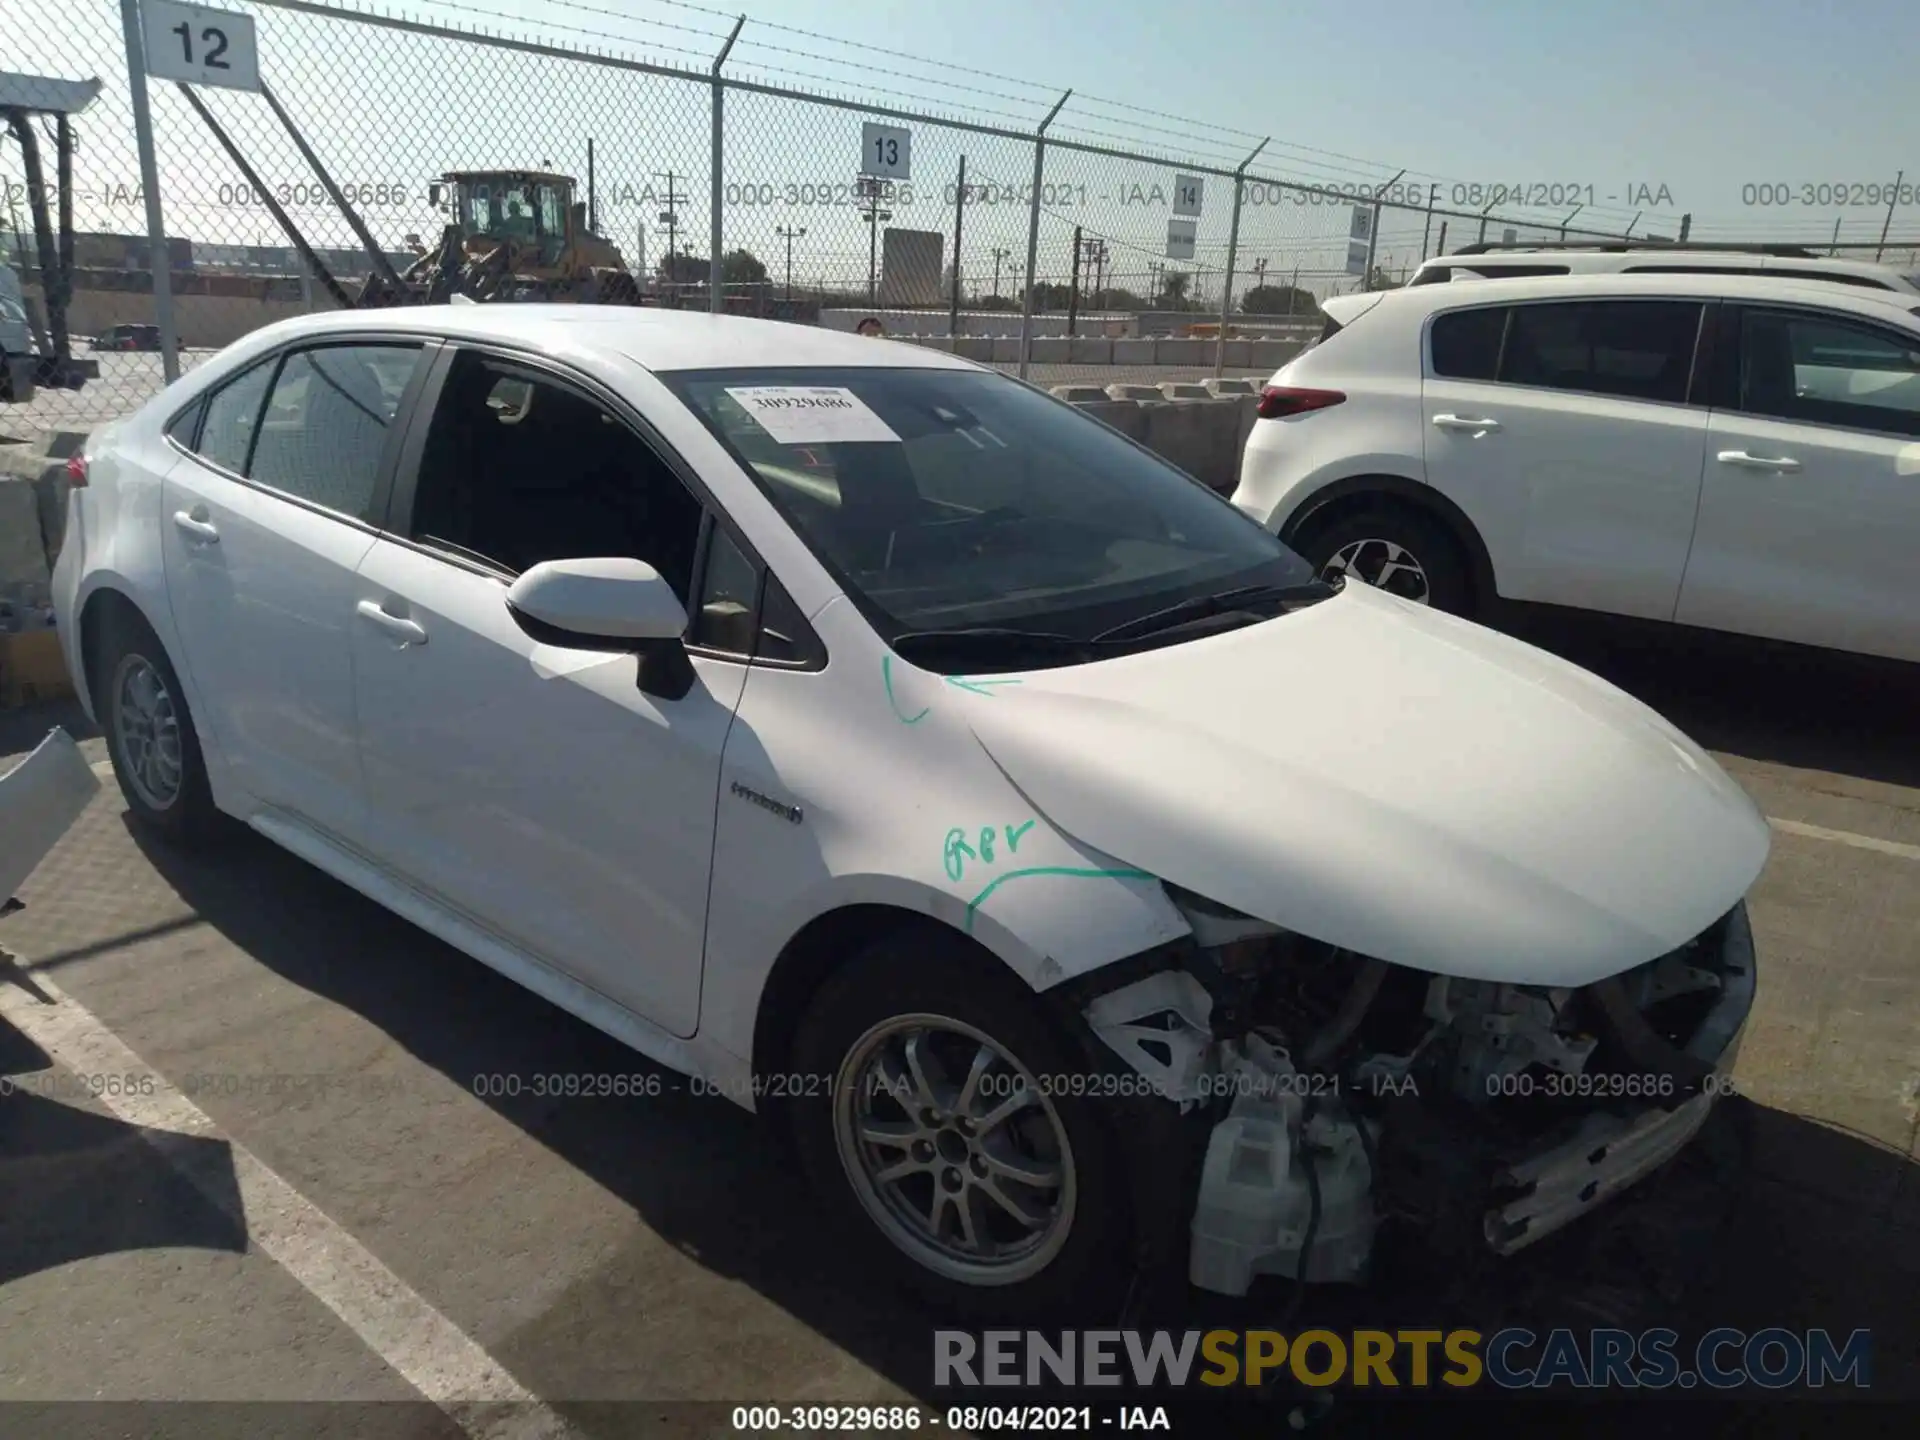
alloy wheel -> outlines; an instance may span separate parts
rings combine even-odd
[[[867,1214],[894,1245],[936,1273],[972,1285],[1011,1285],[1042,1271],[1067,1242],[1078,1197],[1072,1151],[1059,1113],[1030,1073],[989,1036],[964,1022],[933,1014],[896,1016],[871,1028],[850,1048],[836,1078],[833,1099],[835,1140],[846,1174]]]
[[[180,721],[176,702],[161,674],[146,658],[131,653],[121,660],[115,672],[113,721],[118,761],[125,767],[128,780],[142,800],[156,811],[168,810],[180,796],[183,776],[183,758]]]
[[[1322,567],[1320,577],[1327,580],[1350,574],[1370,585],[1422,605],[1430,604],[1430,587],[1425,569],[1411,551],[1396,542],[1379,538],[1362,538],[1341,547]]]

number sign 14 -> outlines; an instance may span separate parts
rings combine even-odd
[[[865,176],[901,180],[910,180],[911,132],[908,128],[864,122],[862,126],[861,157],[858,173]]]
[[[257,91],[260,85],[254,20],[251,16],[168,0],[143,0],[141,8],[146,70],[150,76],[196,84]]]

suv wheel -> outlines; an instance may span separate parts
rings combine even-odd
[[[1406,506],[1384,505],[1309,526],[1294,546],[1322,578],[1349,576],[1413,602],[1460,615],[1470,615],[1474,608],[1473,587],[1460,545],[1439,522]]]
[[[1111,1314],[1126,1280],[1131,1207],[1116,1140],[1095,1099],[1049,1080],[1086,1070],[1043,1017],[1038,999],[1008,976],[996,975],[959,940],[914,931],[883,940],[835,974],[816,997],[795,1040],[795,1071],[813,1083],[801,1085],[789,1111],[800,1159],[832,1222],[860,1258],[856,1268],[876,1268],[944,1311],[975,1316],[1060,1313]]]

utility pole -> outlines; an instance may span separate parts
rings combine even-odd
[[[996,301],[1000,295],[1001,268],[1003,260],[1011,253],[1007,248],[995,247],[992,252],[994,263],[993,297]]]
[[[1108,258],[1108,249],[1105,241],[1098,237],[1089,237],[1077,243],[1084,247],[1087,272],[1091,278],[1088,295],[1088,303],[1091,308],[1099,308],[1099,295],[1104,286],[1106,262]],[[1075,227],[1077,237],[1079,227]]]
[[[676,180],[682,178],[672,171],[662,172],[652,172],[652,178],[661,178],[667,182],[666,207],[657,217],[657,222],[667,229],[667,246],[666,257],[663,263],[667,284],[671,287],[676,282],[675,261],[675,246],[678,224],[677,205],[687,197],[675,191]],[[670,294],[677,298],[678,290],[670,290]]]
[[[792,264],[793,242],[796,238],[804,237],[807,232],[806,227],[777,226],[775,234],[785,242],[785,291],[787,300],[792,301]]]
[[[877,238],[879,224],[892,219],[892,211],[880,209],[884,196],[885,182],[870,176],[860,176],[858,180],[858,211],[870,229],[869,304],[877,306]]]
[[[1150,278],[1150,286],[1148,300],[1148,309],[1152,308],[1159,295],[1162,276],[1166,268],[1164,262],[1158,261],[1149,261],[1147,267]]]

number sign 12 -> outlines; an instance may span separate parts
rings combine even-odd
[[[168,0],[143,0],[141,8],[147,74],[156,78],[176,80],[196,84],[257,91],[260,85],[254,20],[251,16]]]
[[[862,126],[861,155],[859,173],[864,176],[902,180],[910,180],[911,131],[907,128],[864,122]]]

